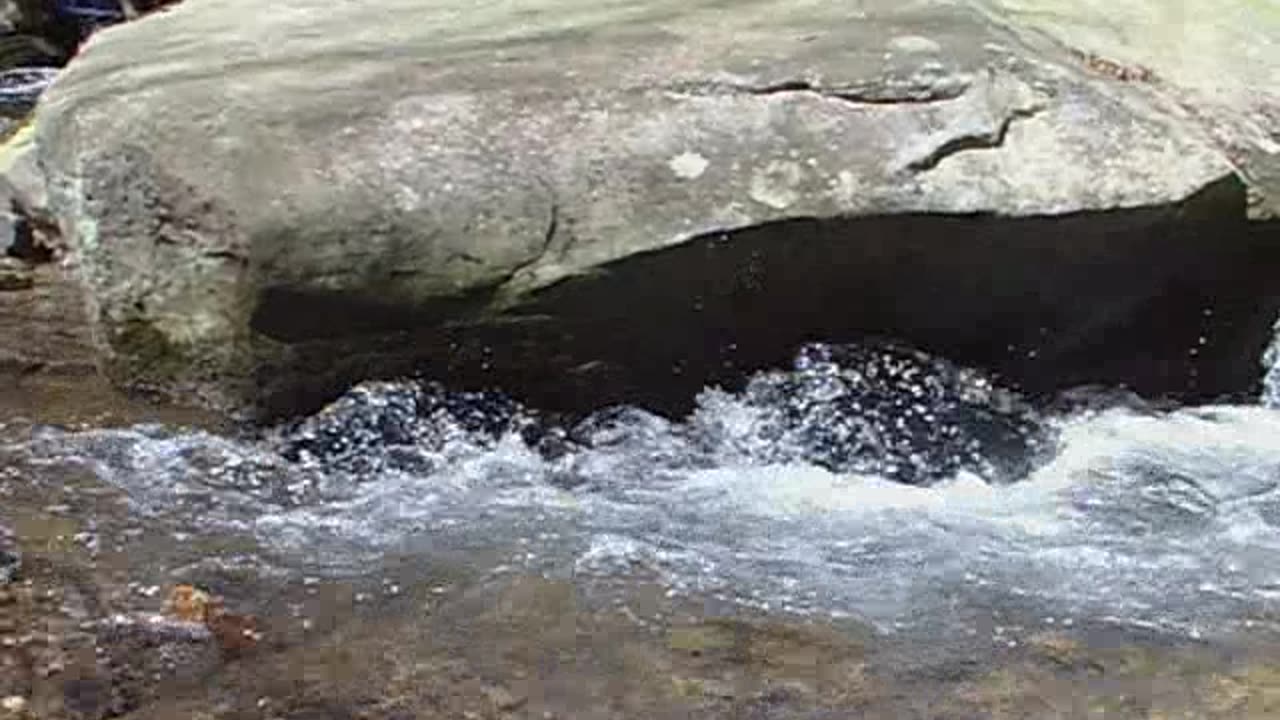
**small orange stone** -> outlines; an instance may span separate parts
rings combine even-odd
[[[213,596],[191,585],[178,585],[171,590],[163,609],[164,614],[176,620],[203,624],[209,629],[223,650],[230,653],[238,653],[248,650],[259,642],[262,636],[255,616],[234,614],[226,611],[221,597]]]
[[[186,622],[205,623],[209,616],[211,605],[217,605],[215,601],[205,592],[190,585],[178,585],[172,589],[164,606],[163,612],[172,618]]]
[[[258,629],[257,620],[253,615],[238,615],[224,612],[220,612],[206,623],[224,652],[235,654],[249,650],[261,640],[262,636]]]

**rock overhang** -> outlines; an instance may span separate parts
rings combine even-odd
[[[726,10],[722,3],[652,3],[615,8],[549,0],[500,17],[402,0],[359,22],[307,0],[274,4],[255,26],[231,32],[221,25],[239,0],[186,4],[169,14],[101,33],[53,89],[41,109],[40,136],[57,203],[78,240],[89,292],[106,328],[142,320],[173,345],[231,347],[213,373],[261,377],[295,346],[377,334],[523,322],[545,310],[558,285],[615,274],[617,264],[721,234],[729,236],[787,222],[930,215],[1035,218],[1176,209],[1232,182],[1236,169],[1198,127],[1171,111],[1167,99],[1143,83],[1092,75],[1066,52],[1039,47],[969,6],[751,3]],[[157,243],[156,208],[184,216],[188,228]],[[1215,209],[1228,226],[1238,209],[1230,198]],[[132,353],[103,332],[108,357]],[[426,21],[412,28],[397,20],[416,10]],[[104,233],[131,250],[103,248]],[[146,201],[120,211],[141,189]]]

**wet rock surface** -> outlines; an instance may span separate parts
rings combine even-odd
[[[6,454],[6,471],[0,481],[0,522],[11,530],[3,541],[23,553],[21,573],[0,588],[0,696],[22,698],[25,716],[41,720],[121,717],[130,714],[174,692],[175,687],[198,687],[231,656],[204,625],[179,621],[160,614],[162,598],[151,582],[164,582],[163,573],[147,568],[144,556],[157,561],[162,555],[133,550],[147,533],[118,508],[119,498],[67,475],[64,487],[48,488],[21,471]]]
[[[748,406],[762,412],[756,429],[761,445],[780,450],[773,462],[804,460],[838,473],[856,472],[877,474],[896,481],[918,484],[953,478],[962,470],[994,482],[1022,479],[1051,446],[1051,433],[1036,412],[1025,400],[975,371],[957,367],[916,350],[885,342],[843,346],[813,345],[801,349],[792,373],[765,373],[751,380],[743,392]]]
[[[275,445],[285,459],[306,464],[315,464],[344,473],[373,473],[397,469],[429,472],[430,464],[425,461],[425,454],[441,452],[452,440],[481,438],[492,444],[508,433],[526,431],[532,439],[541,433],[534,415],[506,396],[496,392],[451,392],[437,383],[375,383],[364,383],[311,417],[282,425],[271,433],[277,438]]]
[[[654,446],[648,458],[655,466],[713,464],[712,457],[724,453],[726,444],[754,463],[810,463],[834,472],[875,474],[897,482],[924,484],[955,478],[962,470],[989,482],[1010,482],[1024,477],[1052,451],[1053,431],[1029,402],[980,373],[901,345],[881,342],[850,345],[810,344],[799,351],[792,369],[757,374],[742,390],[736,428],[720,424],[712,411],[704,412],[704,423],[685,428],[633,407],[608,408],[581,419],[531,411],[499,392],[453,392],[434,382],[363,383],[309,418],[280,425],[269,433],[271,447],[289,462],[355,477],[391,472],[433,473],[449,458],[448,446],[458,444],[492,450],[507,437],[518,437],[550,462],[593,451]],[[569,470],[560,482],[575,484]]]
[[[90,331],[81,296],[74,282],[62,268],[49,264],[35,265],[13,258],[0,258],[0,335],[6,342],[0,349],[0,373],[7,375],[7,388],[20,384],[32,373],[83,375],[94,372]]]
[[[82,375],[95,372],[89,317],[73,267],[65,262],[66,258],[55,220],[47,213],[47,197],[43,174],[36,164],[31,127],[25,123],[5,135],[0,146],[0,397],[32,380],[34,375]]]

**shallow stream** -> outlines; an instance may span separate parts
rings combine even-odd
[[[178,540],[203,531],[252,537],[256,550],[240,562],[295,578],[377,576],[384,558],[450,562],[483,573],[530,573],[571,581],[605,601],[620,583],[657,582],[671,598],[687,597],[784,616],[857,619],[884,633],[962,638],[975,635],[993,608],[1008,608],[1045,626],[1104,623],[1200,639],[1268,623],[1280,594],[1280,412],[1261,405],[1156,409],[1117,392],[1079,392],[1048,410],[1036,408],[980,374],[896,345],[804,348],[792,369],[760,374],[741,392],[707,389],[690,417],[673,422],[635,408],[611,408],[575,424],[557,423],[496,394],[455,393],[421,382],[365,383],[313,417],[245,438],[162,425],[73,431],[41,426],[6,449],[39,477],[84,471],[127,494],[132,513],[178,529]]]

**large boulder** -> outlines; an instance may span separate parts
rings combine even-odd
[[[1163,98],[1173,104],[1170,113],[1195,121],[1251,184],[1250,214],[1259,220],[1280,218],[1280,81],[1280,5],[1252,0],[1123,0],[989,0],[1004,22],[1014,24],[1032,43],[1036,34],[1072,51],[1093,69],[1105,73],[1127,72],[1147,75]]]
[[[1104,55],[1115,43],[1081,48],[1056,35],[1055,18],[1105,39],[1129,17],[1101,4],[1082,20],[1005,3],[661,0],[627,3],[563,0],[478,4],[464,0],[385,0],[375,5],[314,0],[202,0],[95,35],[45,96],[38,111],[37,141],[54,208],[79,268],[105,371],[118,382],[261,417],[312,407],[358,378],[418,371],[457,385],[498,384],[537,402],[575,409],[630,398],[678,409],[703,382],[738,380],[745,370],[786,360],[801,342],[886,333],[966,364],[982,365],[1035,392],[1088,382],[1125,383],[1144,393],[1189,397],[1251,391],[1275,308],[1267,267],[1280,249],[1246,220],[1247,198],[1259,188],[1196,111],[1196,95],[1179,76]],[[1215,71],[1253,73],[1274,60],[1275,16],[1256,3],[1237,2],[1233,21],[1251,46]],[[1221,3],[1191,2],[1184,26],[1222,17]],[[1219,97],[1210,116],[1230,120],[1242,99]],[[1255,167],[1268,167],[1264,136]]]

